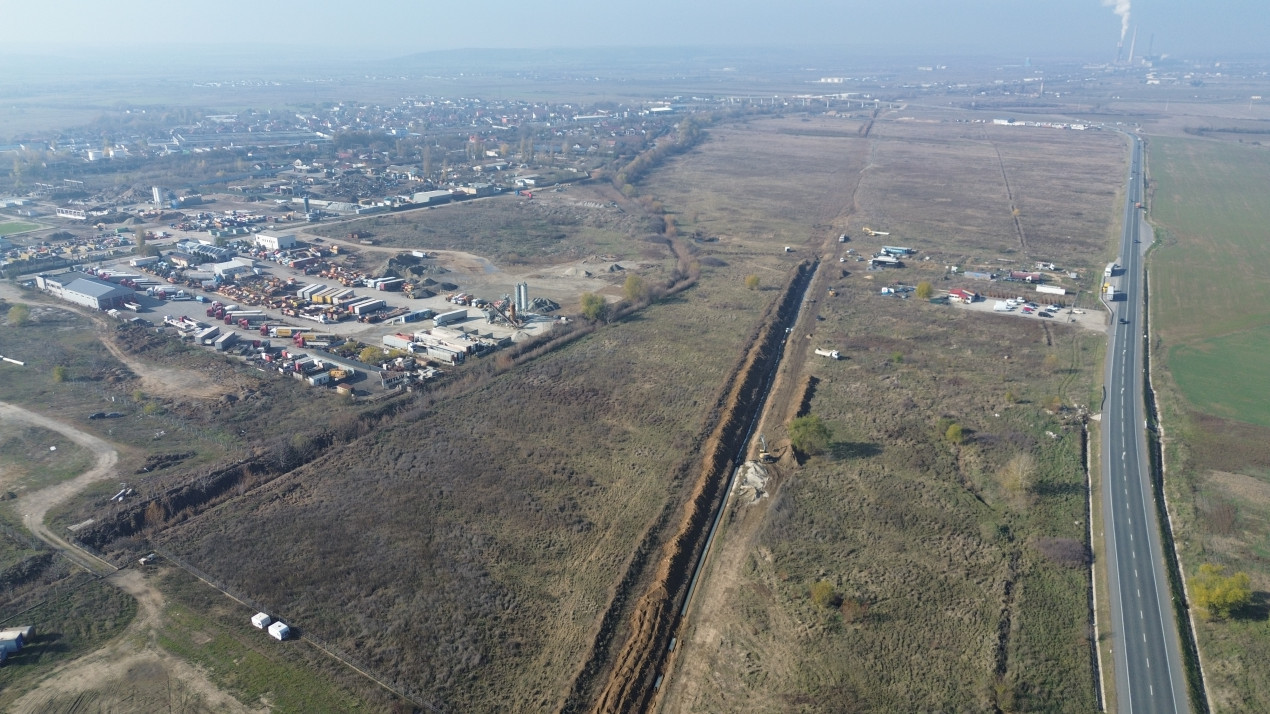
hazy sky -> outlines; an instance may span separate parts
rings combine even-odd
[[[416,52],[462,48],[529,48],[682,45],[830,46],[859,51],[892,51],[897,54],[1021,54],[1035,56],[1113,56],[1121,29],[1120,19],[1100,0],[635,0],[628,2],[594,0],[446,2],[442,0],[388,0],[280,2],[269,0],[218,0],[196,3],[179,0],[10,0],[4,4],[5,39],[0,51],[40,52],[118,48],[126,51],[173,45],[249,44],[386,57]],[[1270,4],[1263,0],[1110,0],[1130,7],[1131,25],[1138,27],[1138,52],[1144,52],[1153,33],[1155,51],[1194,57],[1263,52],[1270,23]]]

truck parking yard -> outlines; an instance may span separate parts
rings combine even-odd
[[[1107,316],[1102,310],[1066,307],[1062,308],[1040,305],[1027,311],[1027,300],[1016,301],[1016,305],[1007,310],[996,310],[997,303],[1007,303],[1002,300],[987,299],[968,303],[950,301],[950,304],[959,309],[988,313],[1002,314],[1018,318],[1043,320],[1042,312],[1057,323],[1070,324],[1094,331],[1105,332],[1107,328]]]

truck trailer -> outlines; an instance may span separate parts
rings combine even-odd
[[[210,344],[220,332],[220,328],[217,326],[210,326],[196,333],[195,337],[195,341],[199,344],[203,345]]]
[[[468,311],[465,309],[459,309],[438,314],[433,317],[434,326],[440,326],[464,320],[468,318]]]
[[[353,305],[350,309],[352,313],[359,316],[366,315],[384,308],[386,304],[383,300],[377,299],[372,299]]]

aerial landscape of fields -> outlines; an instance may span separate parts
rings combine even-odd
[[[792,50],[702,22],[700,47],[668,27],[664,48],[590,46],[599,29],[525,19],[528,45],[487,24],[467,35],[453,9],[435,8],[434,39],[400,35],[417,8],[375,27],[382,47],[359,44],[365,18],[345,16],[343,34],[261,7],[259,19],[333,49],[189,45],[178,57],[102,15],[63,57],[18,41],[0,87],[0,551],[0,710],[19,712],[862,712],[883,711],[1238,712],[1270,710],[1270,366],[1270,267],[1265,62],[1177,53],[1146,7],[1141,38],[1124,2],[1069,11],[1120,35],[1070,49],[1047,38],[1085,33],[1052,17],[1009,47],[975,34],[987,55],[958,55],[921,24],[906,28],[952,58],[810,44]],[[775,33],[820,22],[794,9],[751,18]],[[611,29],[650,30],[643,19],[594,8]],[[865,12],[856,34],[884,23]]]

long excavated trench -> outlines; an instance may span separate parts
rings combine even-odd
[[[628,629],[615,653],[604,647],[596,647],[566,706],[566,711],[630,712],[643,710],[653,694],[668,645],[682,617],[682,607],[689,596],[708,541],[718,521],[735,469],[744,461],[749,439],[760,417],[784,352],[784,347],[820,265],[819,260],[803,262],[793,271],[780,297],[765,313],[759,331],[730,380],[731,386],[716,412],[716,423],[704,445],[702,462],[673,536],[666,541],[643,595],[631,606],[625,618],[618,619],[622,605],[616,600],[605,620],[617,640],[624,621]],[[601,673],[599,682],[592,679],[586,673]]]

